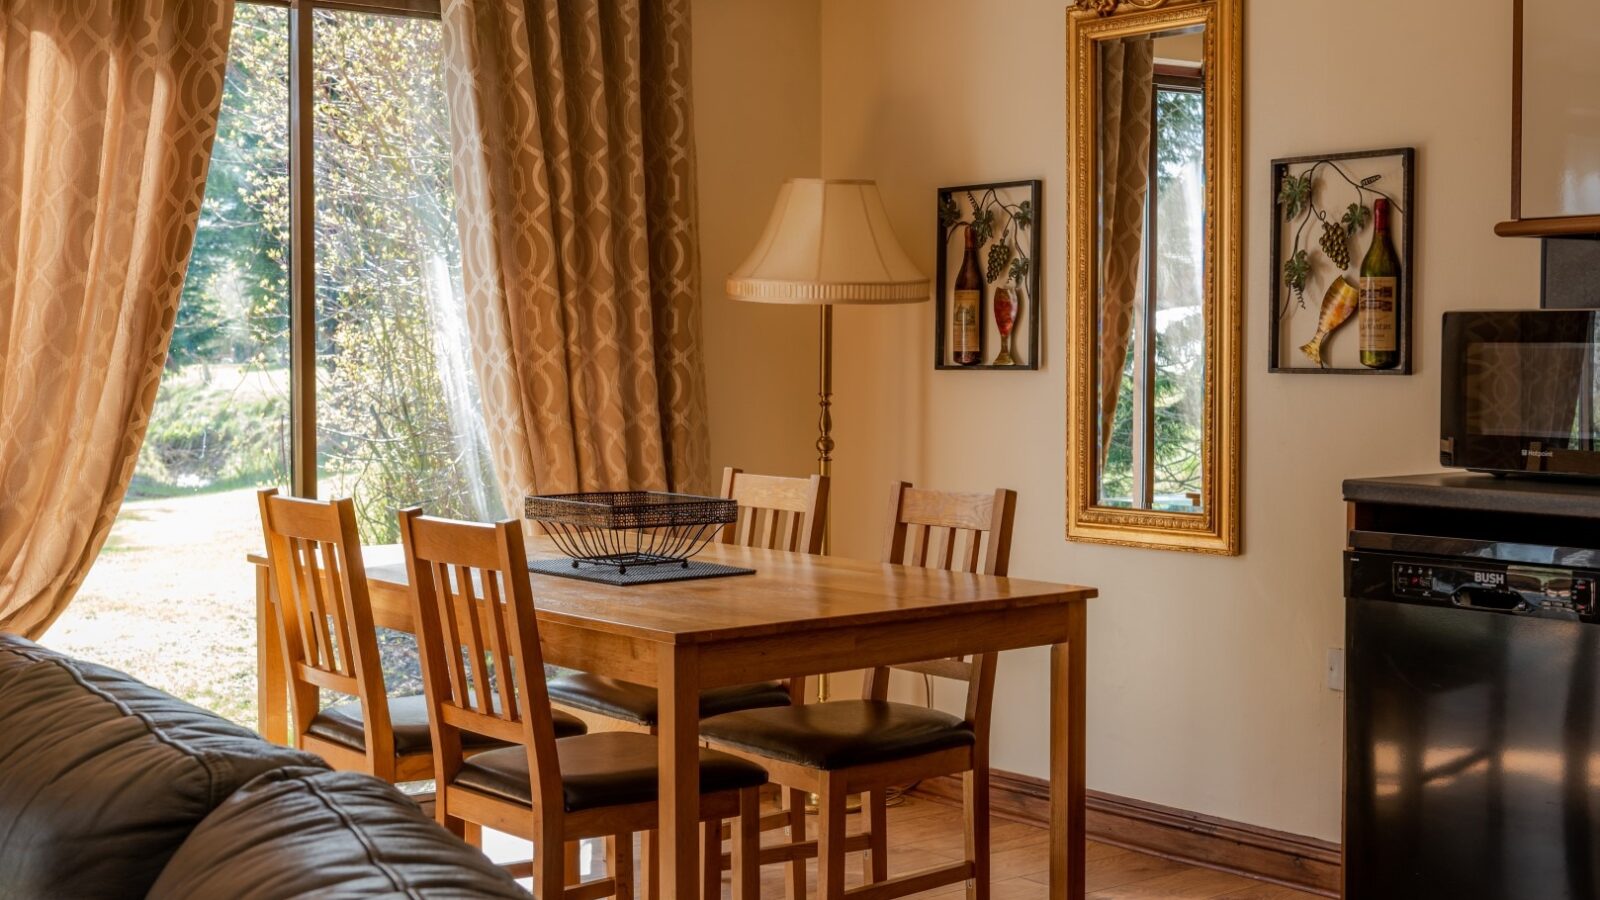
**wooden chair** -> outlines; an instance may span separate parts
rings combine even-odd
[[[536,897],[576,900],[605,896],[632,898],[632,835],[658,826],[657,739],[639,732],[615,731],[557,739],[546,681],[521,529],[512,519],[493,525],[432,519],[413,509],[400,512],[400,527],[412,590],[432,733],[437,821],[458,835],[485,826],[532,839],[535,849],[533,872]],[[758,790],[768,779],[760,765],[706,749],[700,756],[701,814],[708,839],[716,840],[723,820],[737,818],[735,897],[755,900],[759,884],[758,838],[753,824],[759,815]],[[589,836],[607,838],[612,876],[571,887],[564,854],[552,851]],[[475,739],[495,739],[511,745],[467,757],[463,746]],[[707,864],[706,891],[720,893],[720,867]]]
[[[868,675],[862,699],[741,711],[703,719],[700,734],[714,746],[762,763],[776,782],[794,792],[813,792],[819,796],[818,840],[795,842],[768,857],[819,858],[818,897],[832,900],[857,893],[884,900],[967,880],[969,898],[989,898],[989,734],[997,655],[984,654],[968,659],[945,659],[894,667],[966,682],[967,694],[964,716],[887,700],[889,668],[878,668]],[[1007,572],[1017,494],[1005,489],[989,494],[959,494],[916,489],[898,482],[892,488],[883,560],[889,563],[999,575]],[[967,856],[962,862],[888,879],[887,866],[886,790],[892,786],[954,773],[964,775]],[[844,889],[845,852],[865,846],[869,852],[866,874],[870,888]],[[845,833],[845,799],[855,793],[865,793],[866,832],[854,836]],[[805,897],[804,867],[791,865],[790,894]]]
[[[276,488],[257,492],[271,575],[275,581],[280,639],[287,664],[293,719],[291,734],[298,747],[322,756],[333,768],[363,772],[392,783],[431,779],[433,763],[425,697],[421,695],[390,698],[386,693],[352,500],[346,498],[326,502],[278,496]],[[558,728],[564,735],[582,733],[586,727],[576,717],[564,716]],[[320,702],[323,689],[355,699],[323,708]],[[501,744],[491,741],[469,744],[470,752]]]
[[[724,544],[816,554],[822,553],[829,487],[827,476],[791,477],[748,474],[737,468],[725,467],[719,496],[737,501],[739,518],[723,528],[718,538]],[[550,679],[550,696],[556,704],[614,720],[621,727],[655,733],[658,719],[658,699],[654,688],[589,673],[571,672]],[[702,694],[700,715],[706,717],[739,710],[779,706],[802,701],[803,684],[772,681],[705,690]],[[770,815],[762,820],[762,831],[788,826],[804,830],[804,809],[791,804],[789,812]],[[647,834],[643,848],[647,873],[646,898],[656,898],[657,849]]]
[[[737,468],[724,468],[720,496],[738,502],[739,520],[722,528],[720,539],[725,544],[816,554],[822,553],[830,482],[829,477],[815,474],[805,478],[748,474]]]

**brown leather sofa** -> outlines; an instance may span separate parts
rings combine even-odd
[[[0,633],[0,900],[85,900],[147,897],[158,900],[397,897],[416,898],[527,898],[526,892],[478,851],[441,829],[410,800],[387,784],[360,774],[333,772],[316,757],[265,742],[253,733],[108,668],[67,657],[15,636]]]

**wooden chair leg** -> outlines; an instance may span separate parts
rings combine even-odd
[[[842,900],[845,886],[846,808],[847,795],[843,789],[842,782],[833,772],[823,776],[818,807],[818,881],[817,900]]]
[[[633,837],[631,833],[616,834],[608,839],[608,872],[615,882],[615,896],[621,900],[634,900],[634,886]]]
[[[647,900],[660,900],[660,865],[659,842],[655,830],[647,830],[641,834],[641,852],[644,864],[644,895]]]
[[[990,778],[987,763],[981,763],[964,775],[964,804],[967,859],[973,863],[973,878],[967,882],[967,900],[989,900],[991,893],[990,805]]]
[[[566,841],[563,845],[563,865],[565,873],[565,884],[569,886],[582,884],[581,850],[581,841]]]
[[[722,820],[708,820],[701,823],[701,870],[702,900],[721,900],[721,848]]]
[[[863,808],[869,834],[869,848],[864,857],[864,878],[866,883],[876,883],[888,880],[887,839],[887,794],[882,789],[865,793],[863,797]]]
[[[806,810],[807,792],[790,788],[787,792],[787,803],[789,819],[789,839],[793,844],[807,840],[806,823]],[[807,890],[807,872],[805,859],[798,856],[789,863],[786,900],[806,900]]]
[[[472,846],[481,850],[483,845],[482,825],[472,822],[464,822],[461,836],[465,842]]]
[[[535,828],[533,871],[533,896],[539,900],[559,900],[563,898],[568,881],[562,828],[559,820],[545,819],[537,824]]]
[[[761,818],[759,789],[748,789],[740,793],[740,814],[733,824],[735,830],[731,855],[732,863],[733,900],[759,900],[760,876],[760,822]]]
[[[465,840],[469,823],[462,819],[452,816],[445,815],[441,810],[436,810],[435,819],[439,825],[457,837]]]

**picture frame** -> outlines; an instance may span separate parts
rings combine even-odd
[[[1039,369],[1043,304],[1040,288],[1042,179],[1032,179],[942,187],[937,192],[939,246],[936,255],[934,361],[936,370],[980,370],[1033,371]],[[964,255],[965,230],[975,227],[982,238],[977,249],[983,283],[980,330],[980,362],[969,365],[956,363],[952,347],[955,281]],[[1003,316],[996,317],[996,291],[1010,288],[1017,311],[1012,316],[1009,343],[1001,332]],[[1009,349],[1011,362],[1004,362],[1003,349]],[[987,225],[980,221],[987,212]]]
[[[1270,265],[1268,371],[1275,374],[1408,375],[1414,373],[1413,321],[1416,302],[1413,257],[1415,223],[1415,147],[1308,155],[1273,160]],[[1368,368],[1359,363],[1359,310],[1340,305],[1334,298],[1335,279],[1342,277],[1348,281],[1344,296],[1358,293],[1360,264],[1373,239],[1372,202],[1381,196],[1390,200],[1391,236],[1400,263],[1395,315],[1397,362],[1392,368]]]

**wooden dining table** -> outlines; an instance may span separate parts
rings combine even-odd
[[[1085,629],[1087,601],[1097,595],[1095,588],[715,544],[696,559],[754,569],[756,574],[618,587],[546,574],[531,576],[545,662],[656,687],[660,695],[659,736],[661,877],[664,897],[698,897],[698,696],[707,688],[1038,646],[1050,646],[1050,897],[1083,897],[1085,889]],[[256,566],[260,730],[270,741],[288,742],[287,685],[271,584],[263,554],[248,558]],[[376,625],[414,633],[413,609],[401,547],[392,544],[363,550]],[[561,556],[547,538],[529,539],[530,561]]]

